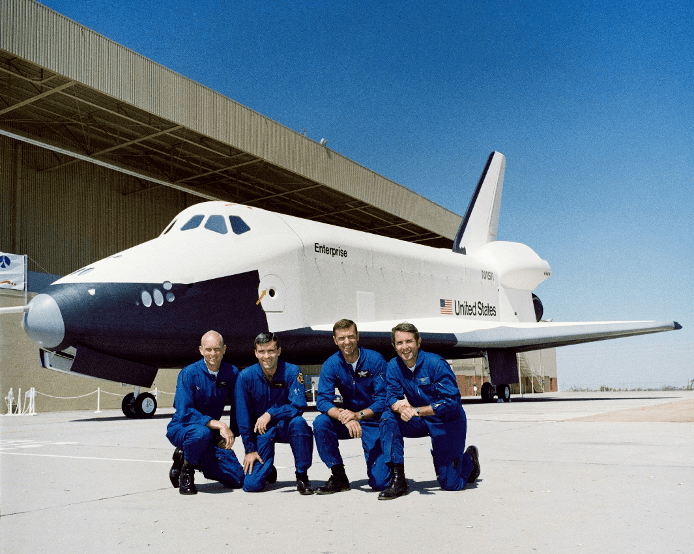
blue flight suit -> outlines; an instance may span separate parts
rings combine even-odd
[[[406,396],[410,404],[415,408],[431,405],[436,415],[427,417],[413,417],[407,423],[391,410],[384,412],[381,421],[381,442],[387,462],[400,464],[404,463],[404,437],[416,438],[430,435],[432,442],[432,456],[437,478],[443,490],[462,490],[473,470],[473,460],[469,454],[464,454],[467,422],[455,376],[447,362],[438,355],[419,350],[414,371],[407,367],[398,356],[394,358],[387,365],[387,403],[389,407]]]
[[[350,439],[349,431],[345,425],[327,415],[328,411],[334,407],[335,389],[338,389],[343,400],[343,407],[357,413],[369,407],[375,414],[373,418],[360,421],[362,429],[362,441],[370,487],[376,490],[383,490],[388,486],[391,475],[390,469],[386,464],[381,447],[379,426],[381,415],[386,408],[386,385],[385,381],[386,365],[385,359],[377,352],[360,347],[356,370],[345,360],[341,350],[335,353],[322,365],[317,394],[317,409],[322,413],[315,418],[313,426],[318,453],[323,462],[330,468],[343,462],[339,449],[339,440]]]
[[[232,404],[229,428],[238,436],[233,399],[239,371],[236,367],[223,361],[215,378],[208,370],[203,358],[198,361],[182,369],[178,376],[174,402],[175,412],[167,427],[167,437],[175,447],[183,449],[185,459],[191,464],[201,470],[206,478],[218,481],[231,488],[241,488],[244,478],[243,469],[234,452],[217,446],[221,436],[219,432],[208,428],[207,423],[212,420],[220,420],[226,404]]]
[[[251,473],[245,475],[243,489],[248,492],[257,492],[263,489],[274,464],[275,442],[289,443],[294,456],[296,472],[305,474],[312,463],[313,445],[313,432],[301,414],[307,406],[303,378],[299,366],[278,360],[277,369],[270,383],[265,377],[259,363],[244,369],[239,376],[236,392],[236,408],[238,425],[246,453],[257,452],[264,464],[255,463]],[[258,435],[254,432],[255,423],[267,411],[271,416],[271,420],[265,433]]]

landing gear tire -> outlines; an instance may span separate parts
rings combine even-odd
[[[497,385],[496,389],[498,398],[504,402],[510,402],[510,386],[507,384],[503,384],[501,385]]]
[[[482,386],[481,391],[481,398],[484,403],[489,403],[493,401],[494,396],[491,384],[489,382],[485,382]]]
[[[136,418],[137,414],[135,409],[134,402],[135,400],[134,393],[127,393],[123,399],[122,404],[122,410],[126,418]]]
[[[152,417],[156,411],[157,405],[155,397],[149,393],[141,393],[134,401],[134,409],[138,418],[143,419],[147,419]]]

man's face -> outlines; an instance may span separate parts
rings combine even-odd
[[[349,362],[353,362],[355,357],[358,355],[358,334],[355,327],[353,326],[347,329],[335,329],[334,342],[342,353],[345,359]]]
[[[257,344],[255,347],[255,355],[258,360],[260,365],[264,372],[269,372],[273,374],[277,366],[279,356],[281,352],[281,348],[278,348],[275,340],[267,343]]]
[[[421,338],[415,341],[415,335],[411,332],[395,331],[394,336],[394,346],[397,354],[406,365],[411,368],[416,364],[417,357],[419,348],[421,344]]]
[[[226,351],[226,345],[222,345],[222,342],[218,336],[213,334],[207,334],[201,339],[200,352],[204,359],[208,368],[212,371],[218,371],[220,367],[223,357]]]

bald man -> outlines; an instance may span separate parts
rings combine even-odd
[[[198,468],[206,478],[218,481],[231,488],[240,488],[243,484],[243,469],[232,449],[238,430],[233,402],[239,370],[234,366],[221,360],[227,350],[222,336],[215,331],[209,331],[202,337],[199,349],[202,359],[182,369],[178,377],[174,402],[175,413],[167,427],[167,437],[176,448],[173,457],[173,464],[169,473],[172,485],[179,489],[180,494],[189,495],[198,494],[194,481],[194,472]],[[221,420],[226,404],[232,405],[229,425]]]

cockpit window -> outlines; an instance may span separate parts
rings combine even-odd
[[[219,215],[211,215],[208,219],[205,224],[205,228],[221,234],[225,234],[229,231],[224,220],[223,216]]]
[[[242,234],[248,231],[250,231],[250,227],[238,216],[231,215],[229,217],[232,230],[236,235]]]
[[[228,234],[228,228],[224,216],[215,214],[209,216],[205,222],[204,228],[221,234]],[[230,215],[229,220],[232,230],[235,235],[240,235],[251,230],[248,225],[240,216]],[[205,215],[198,214],[193,216],[181,227],[181,231],[198,228],[205,219]],[[164,231],[163,235],[168,232],[173,224],[172,224]]]
[[[204,218],[204,216],[202,215],[195,215],[186,223],[181,227],[181,231],[197,228],[200,224]]]

